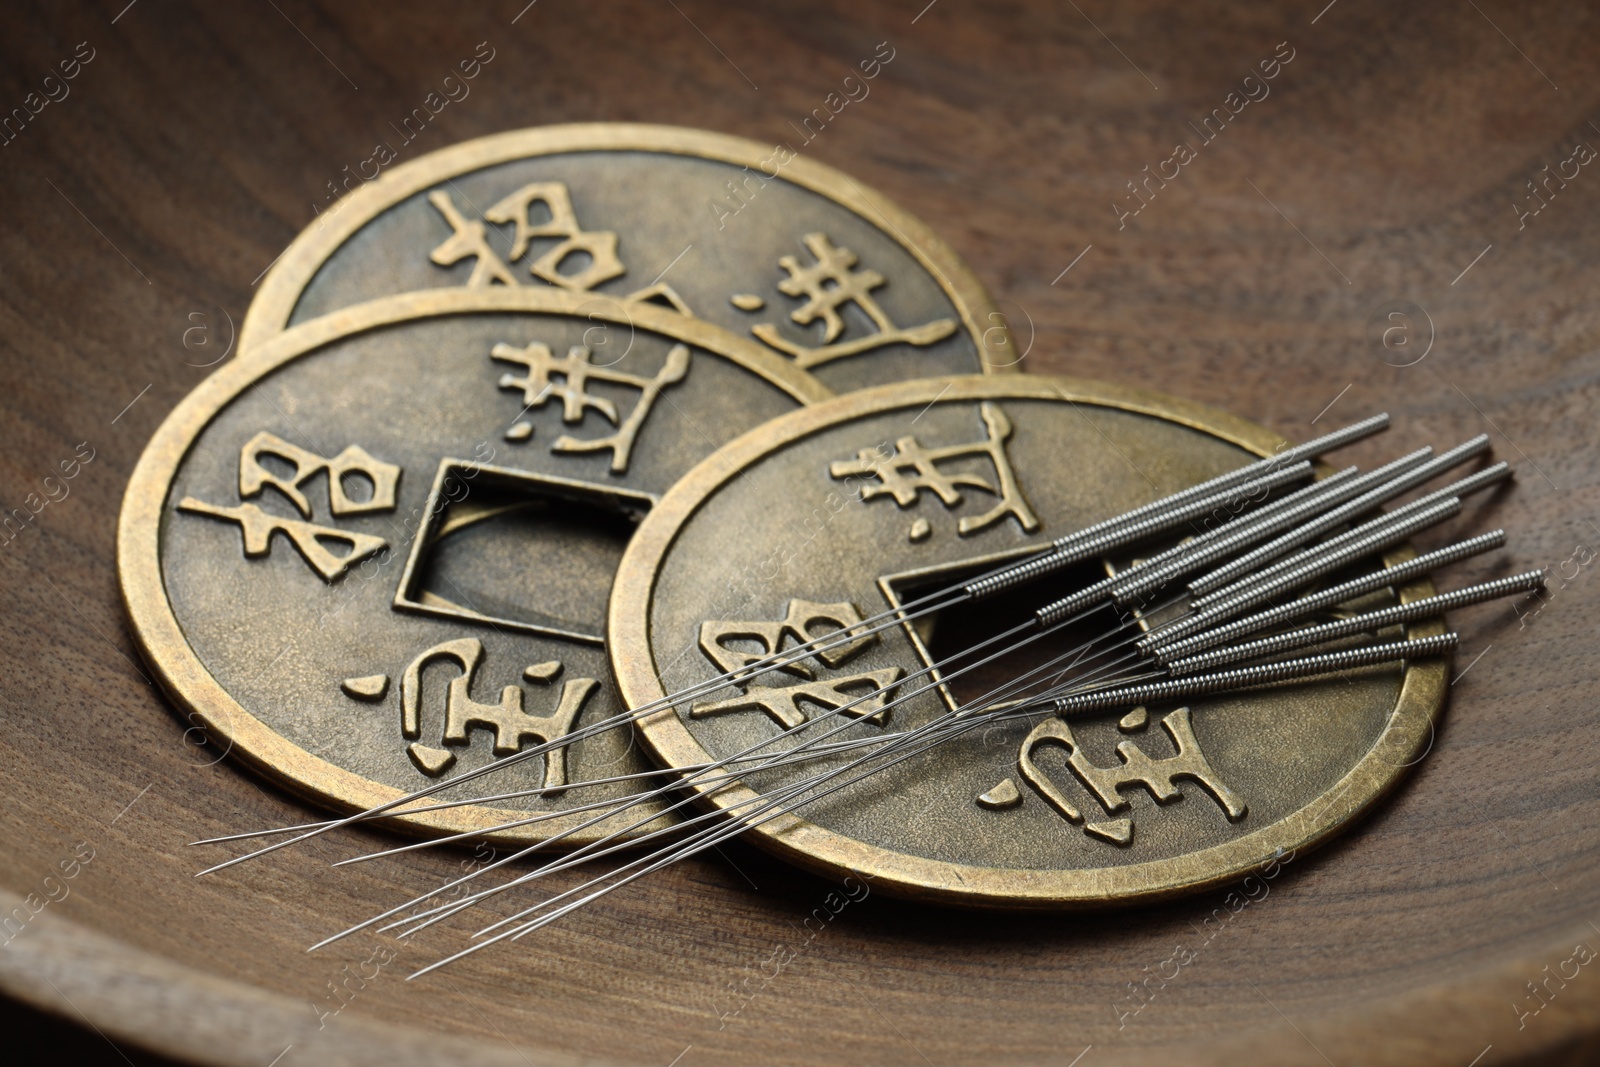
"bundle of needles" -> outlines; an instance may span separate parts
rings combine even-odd
[[[389,817],[635,782],[639,790],[618,799],[566,806],[499,825],[355,856],[335,866],[467,840],[557,819],[585,816],[566,828],[312,945],[313,950],[372,927],[409,936],[488,899],[580,865],[600,862],[604,871],[477,930],[472,945],[416,971],[413,979],[500,941],[519,939],[662,867],[711,848],[953,740],[996,723],[1084,716],[1445,655],[1458,643],[1455,633],[1395,640],[1378,637],[1392,627],[1437,619],[1444,611],[1539,589],[1545,577],[1538,569],[1380,608],[1342,607],[1505,544],[1499,528],[1383,567],[1381,557],[1419,532],[1458,516],[1464,498],[1509,478],[1510,468],[1500,461],[1386,512],[1382,507],[1489,450],[1481,435],[1439,455],[1422,448],[1364,474],[1351,466],[1314,481],[1311,460],[1387,428],[1388,416],[1380,414],[1060,538],[1034,556],[917,598],[849,627],[752,659],[744,666],[376,807],[339,819],[208,839],[202,845],[284,834],[285,839],[199,872],[206,875],[342,827]],[[892,683],[724,757],[675,769],[665,785],[659,772],[643,772],[431,803],[433,795],[606,731],[632,728],[636,722],[881,631],[1007,591],[1032,589],[1071,565],[1131,551],[1150,554],[1063,597],[1041,595],[1030,618]],[[1086,621],[1096,635],[913,728],[846,737],[866,703],[883,712]],[[463,887],[620,816],[627,824],[485,889]],[[761,789],[751,785],[751,775],[826,760],[826,768]],[[706,811],[696,802],[738,786],[739,794]],[[1354,570],[1360,573],[1324,588],[1323,579]]]

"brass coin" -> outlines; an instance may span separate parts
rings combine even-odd
[[[935,233],[880,193],[788,147],[673,126],[595,123],[520,130],[468,141],[394,167],[372,182],[344,177],[349,194],[324,209],[269,271],[240,331],[242,351],[283,330],[356,303],[403,292],[454,286],[551,288],[661,303],[725,327],[759,344],[840,392],[907,378],[1019,369],[1005,321],[973,274]]]
[[[365,809],[620,712],[605,655],[603,626],[613,569],[638,520],[683,471],[747,428],[830,394],[818,382],[759,345],[674,311],[548,288],[447,289],[385,298],[324,315],[276,336],[206,380],[172,412],[145,449],[127,490],[119,525],[119,574],[137,641],[174,700],[202,718],[210,740],[301,794],[344,810]],[[630,793],[638,783],[560,791],[562,784],[652,769],[626,729],[578,741],[449,795],[454,798],[548,787],[552,795],[408,816],[400,822],[416,832],[467,831]],[[577,814],[504,831],[503,840],[538,841],[590,817]]]
[[[1141,390],[1069,379],[1017,376],[904,383],[858,393],[790,414],[741,438],[694,468],[652,511],[630,543],[613,590],[609,624],[612,661],[625,698],[634,708],[707,680],[758,655],[856,622],[1035,550],[1060,536],[1264,456],[1285,443],[1267,430],[1215,410]],[[1334,834],[1395,783],[1429,736],[1446,691],[1444,664],[1378,667],[1327,679],[1071,720],[1047,716],[966,735],[749,831],[756,843],[834,877],[857,871],[887,890],[939,901],[1012,908],[1085,906],[1159,898],[1230,880]],[[980,677],[939,676],[938,689],[913,676],[937,659],[1024,619],[1032,609],[1105,573],[1090,570],[1003,598],[957,608],[800,661],[801,674],[774,671],[647,717],[641,735],[666,766],[681,767],[733,753],[875,690],[838,741],[915,728],[1047,655],[1001,662]],[[765,790],[846,761],[839,756],[745,778]],[[750,812],[748,784],[700,796],[700,802]],[[1050,654],[1112,628],[1090,620]],[[804,739],[849,720],[829,719],[795,735]],[[1421,583],[1399,591],[1407,599],[1431,592]],[[1418,636],[1443,631],[1436,620],[1411,631]]]

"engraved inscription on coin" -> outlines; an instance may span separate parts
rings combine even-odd
[[[907,378],[1021,369],[1003,316],[956,254],[925,225],[855,179],[788,149],[685,128],[623,124],[585,124],[518,131],[466,142],[397,167],[381,181],[359,187],[309,226],[268,274],[240,332],[246,350],[285,328],[360,302],[404,292],[446,287],[527,287],[607,294],[612,300],[653,303],[715,323],[748,338],[840,392]]]
[[[1066,379],[972,377],[883,387],[797,412],[744,436],[690,472],[645,519],[622,561],[610,608],[611,659],[625,697],[636,708],[833,632],[835,639],[755,675],[747,672],[643,719],[640,733],[663,763],[680,768],[732,755],[795,728],[769,754],[822,735],[839,745],[924,726],[1056,656],[1080,652],[1120,625],[1136,637],[1168,610],[1158,602],[1118,619],[1091,613],[1030,648],[1015,648],[971,670],[951,670],[952,654],[990,637],[1001,638],[1039,606],[1135,561],[1113,557],[1041,579],[1046,592],[1022,590],[920,613],[884,630],[861,623],[1030,554],[1054,539],[1273,453],[1283,442],[1270,432],[1221,412],[1139,390]],[[993,906],[1050,907],[1151,899],[1217,883],[1334,833],[1397,781],[1411,747],[1442,707],[1445,668],[1435,660],[1351,670],[1336,676],[1065,719],[1046,710],[994,721],[755,826],[752,841],[833,876],[855,870],[904,895]],[[759,770],[735,788],[702,788],[700,802],[754,816],[753,799],[855,758],[852,751]],[[1412,636],[1441,632],[1431,620],[1411,627]],[[1372,606],[1394,602],[1395,592],[1371,594]],[[1398,593],[1413,598],[1429,588],[1421,582]]]
[[[124,502],[118,565],[138,641],[169,691],[248,761],[298,791],[342,808],[367,807],[559,737],[622,710],[605,656],[604,616],[614,568],[638,521],[683,471],[743,430],[829,394],[821,385],[763,346],[672,310],[557,290],[523,287],[417,293],[359,304],[283,333],[208,379],[169,417],[143,455]],[[543,791],[537,795],[406,818],[415,831],[463,830],[624,795],[627,783],[570,794],[569,783],[651,769],[629,733],[613,729],[530,760],[483,792]],[[538,840],[587,818],[576,814],[505,830],[508,839]],[[598,826],[569,838],[577,844],[603,831]]]

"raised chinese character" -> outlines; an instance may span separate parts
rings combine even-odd
[[[741,688],[740,696],[692,704],[689,712],[692,719],[745,710],[762,710],[785,728],[795,728],[809,721],[812,708],[834,711],[881,725],[889,713],[885,702],[903,672],[898,666],[846,675],[826,674],[879,640],[874,633],[853,633],[863,620],[858,610],[848,602],[823,604],[796,598],[790,600],[784,619],[773,621],[713,620],[702,624],[698,641],[703,654]],[[751,666],[786,649],[817,640],[823,642],[809,654],[771,668],[806,680],[786,687],[752,684],[766,669]],[[730,647],[732,640],[754,643],[755,651]]]
[[[755,325],[751,331],[765,343],[793,357],[799,367],[806,368],[896,343],[926,346],[951,335],[958,326],[954,319],[937,319],[916,327],[902,328],[895,324],[870,293],[888,283],[882,274],[870,269],[854,270],[859,259],[850,249],[835,246],[825,233],[811,233],[802,238],[815,261],[804,266],[792,255],[781,256],[778,263],[789,275],[776,284],[782,293],[805,301],[788,316],[798,325],[806,326],[820,319],[823,326],[822,346],[807,346],[786,340],[771,322]],[[846,326],[838,310],[853,302],[873,323],[877,332],[839,342]]]
[[[401,467],[378,460],[353,444],[331,459],[301,448],[263,430],[242,447],[239,469],[239,494],[242,499],[257,497],[270,485],[309,520],[314,510],[303,489],[318,474],[326,474],[329,511],[335,516],[348,516],[393,509]],[[330,583],[343,576],[353,564],[387,548],[388,542],[380,537],[271,514],[252,502],[227,507],[185,496],[177,505],[178,510],[239,524],[246,559],[269,555],[274,534],[283,533],[315,571]],[[345,480],[354,477],[370,485],[370,495],[362,501],[351,496]],[[290,465],[294,472],[286,477],[274,473],[261,462],[262,456],[272,456]],[[344,555],[333,552],[332,543],[348,546]]]
[[[1023,741],[1017,761],[1021,775],[1053,808],[1075,825],[1083,825],[1086,834],[1123,846],[1131,844],[1134,828],[1131,817],[1090,821],[1046,775],[1035,760],[1035,750],[1044,745],[1060,746],[1068,751],[1066,766],[1099,803],[1109,817],[1128,809],[1129,803],[1121,794],[1123,787],[1143,787],[1159,804],[1171,803],[1185,794],[1180,782],[1194,782],[1219,805],[1230,822],[1242,819],[1247,813],[1246,804],[1223,783],[1202,752],[1191,727],[1190,710],[1184,706],[1161,718],[1161,724],[1177,751],[1172,757],[1153,758],[1130,740],[1120,741],[1116,748],[1119,764],[1105,768],[1091,762],[1066,721],[1053,717],[1040,722]],[[1137,709],[1124,718],[1121,728],[1126,732],[1141,732],[1149,722],[1144,708]]]
[[[611,231],[582,229],[567,186],[560,182],[540,182],[523,185],[482,212],[487,222],[512,226],[512,234],[504,258],[492,248],[487,223],[464,215],[447,191],[437,189],[427,199],[451,228],[452,234],[430,252],[430,261],[446,268],[470,257],[474,262],[466,286],[520,285],[511,263],[521,263],[534,278],[573,292],[590,292],[602,283],[627,273],[618,253],[619,236]],[[625,303],[657,303],[687,315],[691,311],[671,286],[659,282],[620,298]],[[555,243],[538,251],[534,244],[548,245],[552,239]]]
[[[556,246],[528,264],[530,273],[552,284],[576,291],[587,291],[602,282],[624,274],[624,268],[617,256],[617,234],[607,231],[584,232],[579,224],[565,184],[553,183],[532,183],[500,200],[485,212],[485,218],[492,222],[513,224],[515,228],[510,258],[514,261],[522,257],[534,237],[562,238]],[[569,274],[561,271],[561,266],[576,254],[588,255],[587,265]],[[550,217],[546,222],[536,224],[530,221],[535,205],[543,205]]]
[[[377,460],[360,447],[352,444],[330,460],[294,445],[264,430],[250,440],[242,449],[239,473],[240,497],[256,498],[267,484],[279,490],[309,519],[312,515],[311,505],[302,491],[303,485],[319,473],[327,472],[330,509],[335,516],[353,515],[393,509],[400,470],[398,466]],[[358,501],[349,496],[344,480],[353,474],[370,483],[371,493],[367,500]],[[259,461],[262,455],[274,456],[294,466],[294,474],[287,479],[274,474]]]
[[[333,582],[342,576],[351,565],[386,548],[388,543],[383,538],[271,515],[252,503],[231,507],[209,504],[191,497],[184,497],[177,506],[180,511],[209,516],[238,524],[242,530],[244,556],[250,559],[269,555],[273,533],[283,533],[306,560],[326,581]],[[348,545],[348,551],[341,556],[326,546],[329,541]]]
[[[468,257],[474,258],[473,268],[467,283],[468,287],[477,288],[497,283],[509,286],[519,285],[510,269],[489,246],[486,227],[482,221],[465,219],[446,192],[437,191],[429,195],[429,201],[441,214],[452,228],[453,234],[431,252],[430,260],[440,266],[450,266]]]
[[[524,375],[504,374],[499,381],[500,388],[521,391],[524,411],[542,408],[553,398],[561,399],[564,424],[580,423],[590,409],[616,426],[616,432],[599,438],[581,439],[566,435],[556,439],[551,451],[571,453],[608,449],[612,451],[611,472],[620,473],[626,471],[635,437],[663,388],[682,380],[689,369],[690,353],[686,345],[673,346],[660,372],[651,378],[593,364],[591,351],[586,346],[572,346],[565,357],[554,357],[547,345],[532,343],[522,348],[498,343],[490,353],[492,359],[524,367]],[[640,397],[624,418],[612,400],[588,391],[593,381],[637,389]],[[509,441],[525,441],[532,435],[532,423],[519,420],[504,434]]]
[[[986,440],[933,448],[924,447],[913,435],[898,439],[893,453],[886,457],[877,449],[862,449],[855,459],[830,463],[829,472],[834,479],[869,476],[878,482],[861,488],[862,501],[889,496],[903,509],[915,505],[924,489],[938,497],[948,509],[963,503],[962,486],[977,489],[999,498],[994,507],[981,515],[961,517],[957,532],[963,537],[982,530],[1011,515],[1026,533],[1036,531],[1040,525],[1019,487],[1004,445],[1013,430],[1009,419],[998,405],[985,401],[979,409],[987,432]],[[938,464],[973,457],[986,457],[994,465],[995,481],[970,471],[946,472]],[[914,524],[908,537],[914,542],[927,538],[926,528]]]
[[[493,732],[493,753],[498,756],[513,755],[529,742],[541,744],[567,736],[598,683],[594,678],[580,678],[565,680],[552,710],[544,714],[531,714],[524,709],[524,691],[520,685],[505,685],[498,704],[483,704],[470,697],[475,675],[484,658],[484,647],[476,638],[461,638],[437,644],[416,656],[403,672],[400,689],[402,736],[410,742],[406,753],[419,770],[432,778],[441,775],[457,761],[455,752],[418,743],[422,731],[421,680],[423,668],[438,661],[453,661],[462,672],[449,681],[440,744],[458,748],[470,745],[470,730],[479,727]],[[558,746],[545,753],[544,789],[555,793],[567,784],[566,746]],[[360,699],[380,699],[386,687],[374,684],[380,677],[346,680],[344,690]],[[563,669],[559,661],[526,667],[523,678],[551,685]]]

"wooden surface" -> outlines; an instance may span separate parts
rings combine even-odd
[[[0,104],[17,107],[84,40],[95,57],[0,153],[0,504],[13,509],[85,441],[95,456],[0,554],[0,884],[10,909],[86,841],[95,856],[0,953],[0,988],[36,1008],[94,1026],[84,1054],[122,1063],[118,1047],[225,1064],[404,1063],[789,1063],[1430,1063],[1590,1062],[1600,1036],[1600,970],[1564,966],[1579,941],[1600,949],[1600,809],[1595,667],[1600,661],[1600,565],[1587,566],[1522,621],[1503,605],[1456,614],[1464,642],[1446,725],[1412,780],[1372,818],[1326,851],[1298,860],[1207,943],[1197,929],[1223,895],[1098,916],[1020,918],[936,911],[869,897],[807,944],[799,924],[830,888],[745,848],[684,864],[534,938],[427,981],[404,983],[402,969],[453,940],[408,950],[322,1028],[311,1004],[378,942],[307,956],[310,941],[455,871],[454,855],[328,872],[351,842],[320,845],[197,883],[195,837],[305,819],[308,810],[193,747],[135,657],[116,597],[112,532],[125,478],[152,429],[223,351],[260,274],[321,204],[327,182],[361,159],[482,40],[497,51],[467,98],[444,109],[401,159],[468,137],[543,122],[630,120],[694,125],[797,147],[894,195],[963,253],[1012,317],[1033,368],[1141,384],[1227,408],[1294,438],[1386,408],[1396,427],[1354,460],[1486,433],[1520,474],[1514,489],[1470,504],[1452,530],[1509,529],[1510,549],[1445,584],[1569,560],[1579,545],[1600,547],[1594,413],[1600,382],[1600,168],[1585,166],[1519,229],[1529,180],[1600,141],[1600,17],[1584,5],[1480,0],[1419,5],[1136,3],[807,5],[536,3],[456,4],[193,4],[7,4]],[[1294,56],[1268,87],[1119,230],[1124,182],[1162,160],[1283,41]],[[894,60],[809,146],[792,129],[885,39]],[[1200,954],[1119,1030],[1116,1007],[1182,943]],[[799,956],[735,1017],[736,988],[782,943]],[[1412,348],[1383,350],[1368,320],[1410,300]]]

